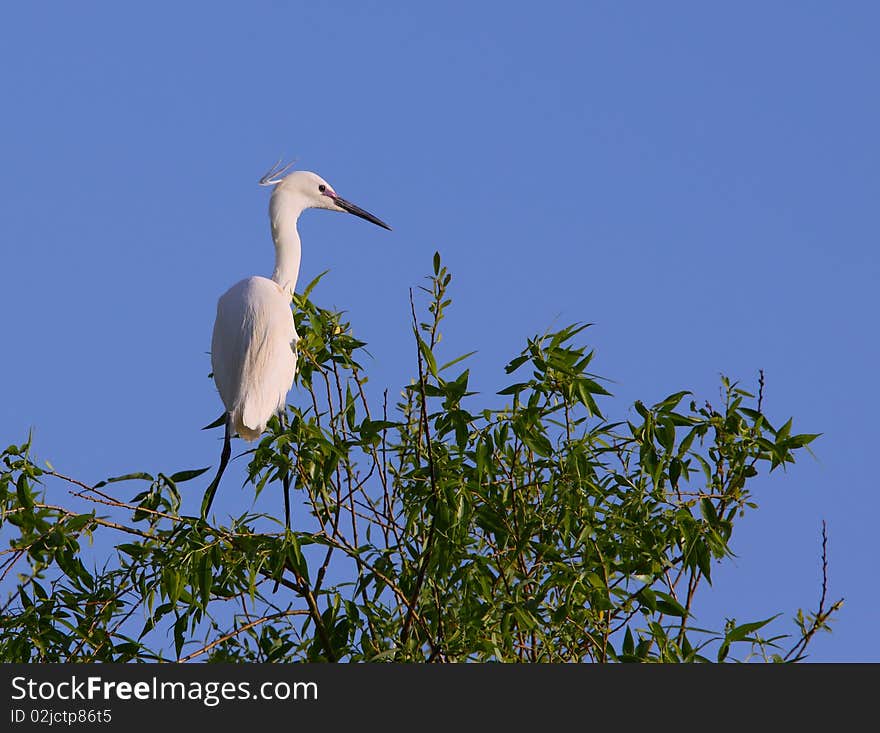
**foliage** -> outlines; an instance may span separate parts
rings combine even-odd
[[[424,323],[412,307],[415,377],[393,406],[369,401],[360,356],[364,348],[340,313],[320,308],[309,299],[316,280],[294,301],[300,362],[295,405],[273,421],[249,457],[248,478],[258,495],[269,486],[291,485],[292,527],[263,514],[245,513],[222,524],[183,512],[182,486],[207,470],[129,474],[88,486],[32,459],[30,440],[2,451],[2,527],[9,544],[0,557],[0,572],[10,591],[0,611],[0,659],[7,661],[121,661],[171,659],[227,661],[372,660],[415,661],[704,661],[734,659],[799,660],[842,601],[826,606],[824,562],[822,596],[814,614],[797,613],[794,634],[767,633],[775,617],[705,629],[694,626],[697,589],[711,582],[715,565],[730,558],[734,524],[754,505],[749,485],[756,476],[792,462],[817,435],[793,433],[791,419],[775,429],[762,409],[763,377],[757,397],[723,378],[723,404],[716,408],[679,391],[649,406],[637,401],[627,421],[607,421],[608,383],[590,370],[593,354],[578,342],[586,326],[578,324],[531,338],[504,370],[516,380],[499,391],[498,406],[478,406],[462,356],[440,366],[437,354],[451,276],[435,254]],[[67,484],[66,504],[47,503],[49,482]],[[102,563],[87,567],[83,543],[91,540]]]

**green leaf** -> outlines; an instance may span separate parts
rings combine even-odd
[[[577,380],[578,390],[583,393],[596,394],[606,396],[611,396],[611,393],[594,380],[584,377],[579,377]]]
[[[635,647],[633,636],[629,625],[627,625],[624,639],[622,647],[622,652],[626,655],[633,655]]]
[[[660,412],[669,412],[675,408],[685,396],[693,394],[689,391],[681,391],[670,395],[660,402],[654,405],[653,409]]]
[[[201,562],[201,571],[198,579],[202,605],[206,608],[209,602],[213,583],[213,569],[209,553],[206,552]]]
[[[26,510],[31,510],[34,505],[33,499],[29,488],[26,475],[22,472],[19,476],[16,482],[16,491],[19,504]]]
[[[175,652],[178,658],[180,658],[185,639],[188,621],[188,616],[182,615],[177,618],[174,624],[173,630],[174,636]]]
[[[669,594],[665,592],[657,590],[655,591],[656,599],[656,606],[658,611],[664,614],[683,618],[688,615],[687,610],[673,597]]]
[[[782,614],[776,614],[764,620],[746,623],[739,625],[728,631],[725,638],[729,641],[740,641],[744,640],[753,632],[762,628],[780,616]]]
[[[71,517],[65,523],[68,530],[72,532],[77,532],[94,520],[94,513],[90,513],[88,514],[82,514]]]
[[[705,542],[701,541],[696,541],[693,547],[696,563],[700,570],[711,585],[711,556],[708,548]]]
[[[672,453],[675,441],[675,426],[669,422],[665,422],[657,427],[657,437],[661,445],[667,453]]]
[[[552,445],[545,435],[532,430],[528,430],[521,433],[520,437],[527,447],[539,455],[546,457],[551,455],[553,451]]]
[[[145,554],[146,554],[150,551],[142,545],[133,543],[125,543],[116,546],[117,550],[122,552],[137,560]]]
[[[425,361],[432,376],[436,377],[437,379],[438,373],[436,361],[433,353],[429,345],[416,333],[419,349]]]
[[[783,440],[789,436],[793,421],[793,418],[789,418],[789,420],[780,427],[775,436],[778,442]]]
[[[705,520],[712,526],[716,526],[718,523],[718,516],[714,505],[710,499],[703,497],[700,502],[700,507],[701,513]]]
[[[139,479],[142,480],[153,481],[154,477],[147,473],[143,472],[137,472],[108,478],[95,484],[93,488],[100,488],[110,483]]]
[[[288,532],[286,536],[288,551],[287,555],[288,561],[298,574],[308,582],[308,567],[300,546],[299,539],[296,532]]]
[[[638,592],[637,597],[644,606],[651,611],[656,611],[657,609],[656,593],[648,586],[644,587]]]
[[[789,445],[793,448],[800,448],[805,446],[822,436],[821,432],[816,434],[800,434],[793,436],[789,439]]]
[[[473,350],[446,363],[439,367],[439,371],[441,372],[454,365],[464,360],[477,353],[477,351]]]
[[[181,483],[197,477],[209,470],[210,466],[200,469],[186,470],[174,473],[169,477],[171,482],[176,483]]]
[[[329,272],[329,270],[325,270],[320,273],[311,281],[308,284],[303,291],[299,298],[303,300],[303,301],[307,300],[313,290],[317,285],[322,278]]]
[[[669,479],[674,489],[678,489],[678,484],[682,469],[682,462],[677,458],[672,458],[669,463]]]
[[[509,362],[505,367],[505,372],[509,374],[516,370],[529,359],[529,356],[525,354],[522,354]]]

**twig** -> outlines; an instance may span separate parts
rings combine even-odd
[[[178,659],[178,663],[185,663],[207,652],[214,647],[228,640],[249,629],[266,622],[293,615],[307,615],[309,611],[301,610],[290,610],[265,616],[245,624],[237,629],[216,639],[210,643],[185,657]]]
[[[93,487],[83,482],[55,471],[43,470],[44,475],[52,476],[78,486],[89,491],[96,491]]]
[[[796,661],[800,660],[808,644],[817,631],[825,627],[827,619],[843,605],[843,598],[839,599],[826,610],[825,605],[827,593],[828,577],[827,544],[827,531],[825,519],[822,523],[822,549],[821,553],[822,567],[822,583],[818,609],[814,615],[810,628],[803,632],[801,638],[789,651],[784,657],[785,661]]]
[[[315,624],[316,630],[325,649],[329,661],[336,662],[336,656],[334,652],[313,593],[309,587],[302,580],[294,569],[287,565],[297,579],[296,584],[280,575],[277,579],[269,569],[262,569],[258,571],[265,576],[294,591],[304,598],[308,606],[308,613]]]
[[[762,412],[762,408],[764,395],[765,381],[764,369],[759,369],[759,388],[757,404],[757,411],[760,415]]]
[[[90,518],[90,522],[99,525],[115,529],[130,534],[140,536],[146,539],[154,540],[156,537],[140,530],[94,516]],[[74,517],[79,516],[77,513],[60,506],[41,503],[34,503],[35,507],[58,512],[63,515],[61,520],[65,520]]]
[[[75,661],[76,656],[90,639],[90,636],[97,626],[100,620],[100,616],[106,609],[108,605],[114,601],[121,601],[121,597],[133,590],[130,588],[125,588],[114,596],[103,603],[89,629],[83,637],[75,650],[68,655],[67,662]],[[89,657],[89,661],[94,662],[98,653],[107,641],[113,637],[119,629],[133,614],[140,606],[136,603],[132,603],[129,609],[107,634],[105,638],[98,644],[94,646],[92,652]]]
[[[94,503],[98,503],[119,508],[127,509],[134,512],[140,512],[167,519],[176,522],[182,522],[186,520],[186,517],[174,515],[140,506],[134,505],[114,499],[106,499],[87,495],[83,492],[78,492],[70,491],[71,495]]]

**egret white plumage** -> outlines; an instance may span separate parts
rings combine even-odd
[[[259,276],[249,277],[235,284],[219,298],[212,339],[211,358],[214,380],[226,410],[224,444],[219,469],[204,497],[202,515],[206,516],[230,454],[230,439],[234,433],[249,442],[257,439],[273,415],[284,410],[287,394],[292,386],[296,367],[296,333],[291,306],[301,259],[301,243],[296,224],[303,211],[312,208],[351,213],[386,229],[391,228],[378,218],[339,196],[323,178],[312,172],[297,170],[285,176],[291,165],[279,169],[277,165],[260,179],[260,185],[273,187],[269,208],[271,231],[276,253],[275,266],[271,279]]]

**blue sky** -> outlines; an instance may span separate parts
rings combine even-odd
[[[392,224],[392,234],[352,218],[311,211],[302,219],[302,283],[330,268],[316,300],[348,310],[358,335],[369,343],[371,384],[397,389],[414,374],[406,292],[427,274],[435,248],[453,272],[454,307],[444,325],[449,356],[476,349],[474,383],[489,392],[503,385],[501,367],[529,335],[574,321],[591,321],[596,371],[613,379],[619,399],[655,401],[680,388],[716,400],[720,372],[752,386],[761,367],[767,376],[766,410],[778,421],[793,415],[799,432],[823,432],[811,458],[754,486],[760,510],[743,520],[733,542],[738,558],[718,572],[704,609],[750,620],[816,603],[820,522],[828,520],[832,595],[848,599],[832,633],[812,645],[814,661],[878,661],[875,524],[879,509],[876,472],[878,262],[880,10],[875,3],[556,3],[277,3],[5,4],[0,12],[2,313],[4,317],[0,442],[20,441],[33,427],[37,453],[65,472],[90,482],[131,470],[172,470],[216,463],[218,434],[198,431],[222,409],[211,380],[208,352],[216,299],[234,280],[272,271],[266,193],[255,181],[281,154],[324,176],[339,192]],[[217,507],[245,507],[250,498],[229,479]]]

